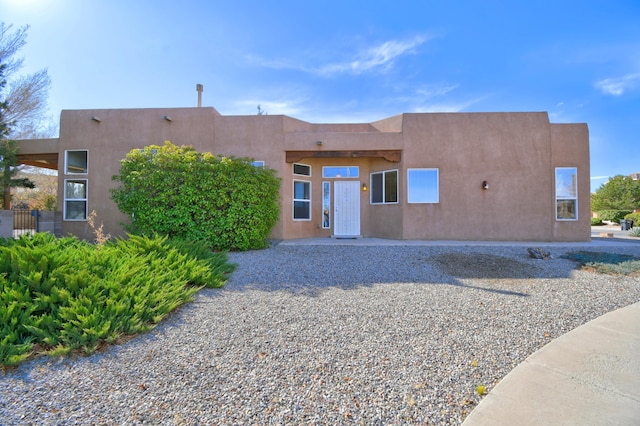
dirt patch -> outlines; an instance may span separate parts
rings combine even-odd
[[[533,278],[537,276],[539,271],[535,266],[510,258],[488,254],[473,254],[452,253],[439,255],[429,259],[435,266],[443,272],[454,277],[461,278]]]

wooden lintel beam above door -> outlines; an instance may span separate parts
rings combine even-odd
[[[391,162],[399,162],[401,159],[401,150],[367,150],[323,151],[286,151],[286,162],[291,163],[299,161],[306,158],[383,158]]]

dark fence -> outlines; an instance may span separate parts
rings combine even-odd
[[[58,212],[42,210],[31,210],[15,209],[13,210],[0,210],[0,238],[17,238],[21,236],[38,232],[48,232],[58,237],[62,236],[62,212]]]
[[[18,236],[23,235],[29,233],[35,233],[39,231],[39,210],[17,209],[13,209],[13,224],[14,236]]]

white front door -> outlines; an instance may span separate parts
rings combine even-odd
[[[360,181],[334,181],[334,236],[339,237],[356,237],[360,236]]]

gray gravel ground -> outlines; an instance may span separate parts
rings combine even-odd
[[[229,258],[240,266],[224,289],[200,291],[195,302],[183,307],[149,333],[87,358],[63,359],[38,358],[0,376],[0,424],[165,424],[214,425],[349,424],[384,425],[461,423],[481,399],[475,388],[483,384],[488,390],[529,355],[558,336],[606,312],[640,301],[639,278],[601,275],[574,269],[576,264],[558,257],[567,249],[552,247],[553,260],[530,259],[525,247],[431,246],[275,246],[268,250],[231,254]],[[640,255],[640,246],[607,250]]]

